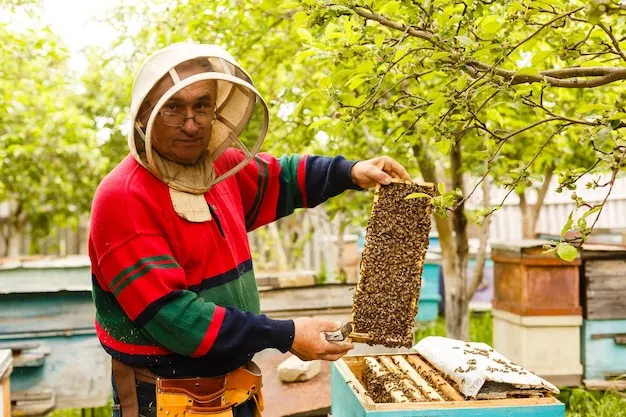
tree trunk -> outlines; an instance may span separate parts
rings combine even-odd
[[[337,238],[336,243],[336,252],[337,256],[336,267],[336,280],[345,284],[347,276],[345,269],[344,255],[345,243],[344,239],[345,227],[344,215],[340,211],[336,215],[336,219],[338,226]]]
[[[483,279],[484,271],[484,266],[486,258],[486,252],[489,236],[491,215],[484,218],[484,219],[480,229],[479,244],[478,252],[476,256],[476,262],[469,288],[468,297],[470,301],[478,289]],[[488,176],[483,180],[482,187],[484,206],[485,208],[490,207],[491,203],[490,199],[491,183]]]
[[[523,191],[518,192],[520,210],[521,216],[522,238],[525,239],[531,239],[533,233],[531,227],[532,220],[531,218],[532,214],[526,199],[526,190],[521,190]]]
[[[463,200],[455,208],[452,215],[454,234],[456,246],[457,269],[457,277],[453,280],[450,290],[446,282],[446,331],[449,337],[466,341],[469,337],[469,301],[467,273],[469,254],[469,250],[467,230],[467,222]],[[461,147],[459,139],[453,145],[450,153],[452,188],[464,190]]]
[[[554,171],[554,170],[551,166],[546,172],[543,184],[537,193],[537,199],[534,205],[529,205],[527,201],[526,191],[524,190],[518,193],[520,204],[520,208],[522,220],[522,237],[525,239],[535,239],[536,228],[542,207],[549,188]]]
[[[469,303],[461,304],[461,287],[465,288],[466,276],[461,270],[456,246],[458,242],[453,239],[453,228],[451,219],[434,216],[434,219],[440,242],[442,257],[442,266],[444,278],[445,294],[446,336],[466,340],[469,333]],[[433,159],[429,157],[422,143],[418,142],[411,148],[416,159],[424,180],[435,184],[439,183]],[[467,253],[465,259],[465,272],[467,268]],[[467,239],[464,245],[467,249]]]

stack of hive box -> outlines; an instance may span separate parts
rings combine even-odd
[[[584,366],[584,377],[587,383],[598,386],[598,381],[602,381],[626,374],[626,246],[589,245],[585,244],[582,253],[582,265],[580,269],[583,316],[582,347],[581,347]]]
[[[581,261],[579,257],[572,262],[563,261],[550,254],[545,254],[543,247],[546,241],[527,240],[514,243],[497,243],[492,245],[492,256],[494,263],[494,296],[492,308],[494,324],[493,332],[495,349],[504,355],[557,385],[580,385],[582,376],[582,368],[580,352],[581,340],[582,312],[580,301],[579,268]]]

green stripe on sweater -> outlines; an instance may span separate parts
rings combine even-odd
[[[94,286],[93,296],[97,311],[96,319],[109,335],[121,342],[137,345],[161,346],[144,328],[140,329],[134,326],[122,309],[113,295],[104,291],[100,287]],[[255,314],[260,314],[260,304],[256,282],[253,271],[248,271],[238,279],[217,287],[205,290],[198,294],[200,301],[211,302],[224,307],[233,306],[244,312],[249,311]],[[158,329],[168,324],[155,324],[153,318],[150,332],[163,333]]]
[[[144,327],[151,337],[170,350],[185,356],[189,356],[195,352],[203,340],[213,317],[215,310],[215,305],[207,302],[193,293],[185,290],[182,296],[166,304],[159,311]]]
[[[251,209],[246,217],[246,226],[249,230],[254,224],[258,216],[269,182],[269,172],[268,163],[261,158],[257,156],[257,168],[259,172],[258,184],[257,185],[257,192]]]
[[[113,295],[104,291],[95,284],[92,293],[96,308],[96,320],[105,331],[116,340],[125,343],[137,345],[143,345],[158,346],[158,343],[143,331],[135,327],[123,310]]]
[[[124,269],[112,280],[110,285],[110,289],[112,289],[118,285],[121,280],[129,273],[139,268],[148,263],[150,263],[169,260],[175,262],[175,260],[172,256],[168,255],[158,255],[160,256],[147,257],[141,259],[133,265]]]
[[[114,290],[114,294],[117,296],[128,286],[134,281],[144,276],[153,269],[172,269],[179,268],[179,265],[174,261],[168,263],[154,264],[147,264],[143,266],[140,270],[131,275],[125,280]]]
[[[277,218],[280,218],[292,213],[295,208],[302,207],[303,203],[302,198],[302,194],[298,182],[298,169],[302,156],[298,155],[292,155],[288,156],[284,156],[278,159],[281,168],[280,179],[280,184],[281,190],[284,186],[285,194],[284,207],[277,207]]]
[[[205,300],[216,304],[225,307],[233,306],[242,311],[249,311],[255,314],[260,314],[260,305],[258,292],[254,272],[251,270],[244,274],[238,279],[216,287],[204,290],[198,294]]]

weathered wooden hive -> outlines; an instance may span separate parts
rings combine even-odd
[[[331,365],[331,413],[333,417],[362,416],[443,417],[474,417],[478,416],[501,417],[529,416],[564,417],[564,405],[552,396],[559,392],[557,388],[508,360],[484,344],[467,344],[463,342],[444,338],[426,338],[416,345],[416,353],[347,356]],[[440,339],[449,346],[438,349],[439,341],[430,339]],[[455,355],[449,349],[459,349]]]
[[[11,350],[13,371],[10,376],[12,409],[13,415],[36,416],[45,414],[55,409],[88,408],[104,406],[109,403],[111,394],[110,372],[110,358],[99,344],[94,326],[95,310],[91,294],[91,277],[88,258],[83,257],[6,262],[0,266],[0,349]]]
[[[411,346],[413,342],[414,320],[417,313],[417,301],[420,294],[421,278],[431,224],[431,204],[427,198],[405,199],[411,193],[422,193],[430,196],[434,196],[434,186],[430,184],[416,184],[409,182],[396,181],[390,185],[378,187],[367,227],[365,245],[362,256],[359,282],[354,295],[353,310],[354,334],[353,340],[392,347]]]
[[[611,245],[585,244],[581,253],[582,261],[582,266],[580,270],[581,286],[581,297],[583,312],[583,328],[581,336],[581,350],[584,366],[584,376],[586,384],[608,380],[626,374],[626,247]]]

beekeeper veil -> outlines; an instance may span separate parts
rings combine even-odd
[[[132,154],[139,163],[168,186],[174,207],[179,216],[191,221],[198,222],[210,220],[211,216],[203,194],[214,185],[233,175],[247,164],[259,150],[267,131],[269,116],[267,106],[255,88],[249,75],[240,67],[232,56],[218,46],[189,43],[177,43],[159,51],[147,59],[136,76],[132,91],[131,114],[134,126],[129,135],[129,146]],[[159,119],[168,126],[179,126],[186,122],[185,115],[176,119],[173,114],[162,111],[164,105],[182,89],[209,81],[214,108],[198,116],[194,113],[194,121],[199,128],[211,130],[207,150],[195,164],[182,164],[169,160],[157,152],[153,146],[154,129]],[[213,162],[229,147],[235,147],[244,152],[245,159],[225,172],[215,173]],[[156,101],[146,108],[146,97],[162,79],[170,79],[165,85],[170,86]]]

